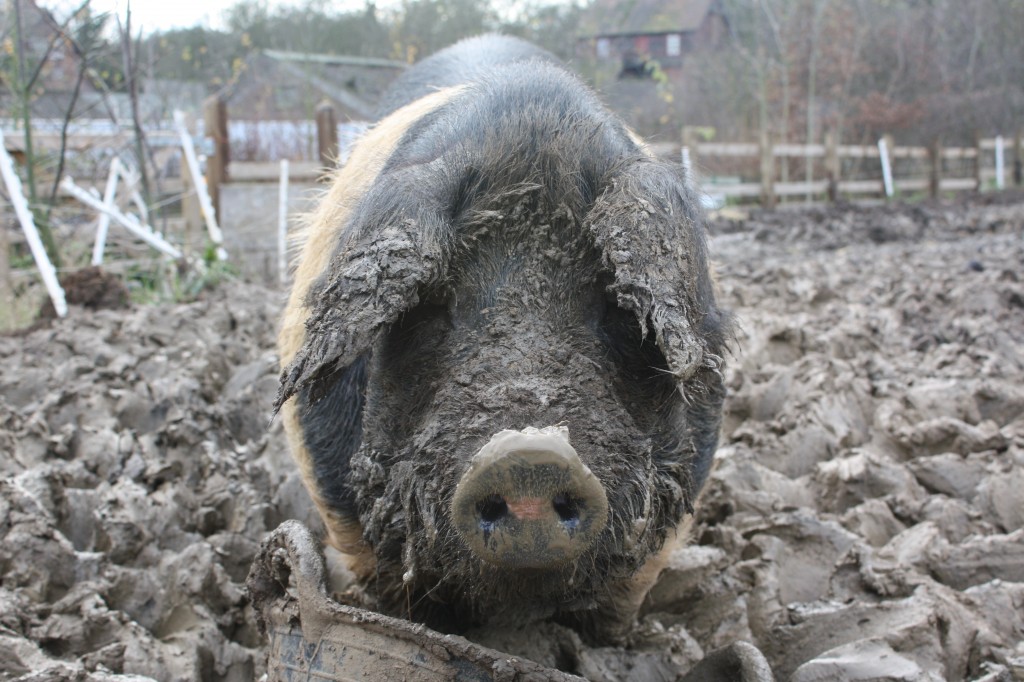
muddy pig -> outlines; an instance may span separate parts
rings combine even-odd
[[[278,345],[283,369],[278,404],[301,473],[328,530],[327,541],[350,558],[352,568],[382,610],[450,631],[486,624],[553,618],[603,642],[622,636],[669,552],[683,535],[716,448],[723,397],[722,361],[730,320],[715,302],[699,205],[680,167],[654,158],[640,140],[550,54],[512,37],[488,36],[461,42],[409,69],[382,102],[382,118],[361,138],[309,220]]]

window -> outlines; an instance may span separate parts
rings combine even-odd
[[[681,36],[678,34],[670,34],[666,36],[666,55],[676,57],[681,55]]]
[[[610,42],[608,38],[599,38],[596,46],[598,58],[606,59],[611,56]]]

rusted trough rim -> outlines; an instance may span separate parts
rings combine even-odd
[[[272,639],[271,656],[280,656],[282,647],[297,651],[299,638],[305,640],[305,651],[318,651],[325,644],[369,651],[366,644],[337,639],[340,630],[353,627],[391,641],[408,643],[424,653],[411,660],[384,650],[383,655],[390,665],[407,666],[401,676],[416,680],[500,680],[504,682],[586,682],[583,678],[475,644],[460,636],[440,634],[423,625],[338,603],[328,595],[325,561],[319,544],[307,528],[297,520],[283,523],[262,542],[247,579],[247,590],[256,612],[261,631]],[[708,654],[681,678],[681,682],[774,682],[773,674],[763,654],[754,645],[739,641]],[[317,676],[321,679],[349,679],[347,675],[335,676],[316,662],[315,655],[301,660],[298,668],[291,668],[285,660],[270,660],[270,670]],[[344,667],[343,661],[328,662],[327,666],[336,671]],[[299,679],[285,673],[281,679]],[[297,589],[289,589],[290,578]]]
[[[480,672],[504,680],[549,680],[553,682],[584,682],[583,678],[477,645],[459,636],[441,634],[422,625],[370,611],[341,604],[330,598],[327,591],[325,563],[321,549],[308,529],[298,521],[291,520],[283,523],[264,540],[250,570],[246,586],[262,632],[288,634],[298,630],[309,644],[317,645],[332,626],[342,625],[353,626],[386,637],[411,643],[442,662],[468,662],[480,668]],[[451,676],[429,667],[420,667],[419,673],[433,672],[441,679]],[[297,595],[289,589],[289,575],[294,579]]]

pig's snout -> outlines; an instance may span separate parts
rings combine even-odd
[[[522,431],[505,430],[498,433],[472,458],[469,468],[458,483],[452,502],[452,515],[455,526],[473,552],[482,560],[506,568],[552,568],[573,560],[593,544],[606,524],[608,512],[607,497],[602,485],[570,445],[566,427],[548,427],[543,429],[527,428]]]

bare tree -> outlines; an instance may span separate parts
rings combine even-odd
[[[118,16],[118,26],[122,51],[124,75],[130,103],[135,143],[135,154],[141,182],[144,201],[149,205],[151,197],[150,187],[147,169],[147,161],[145,133],[139,111],[138,65],[135,55],[141,42],[141,33],[134,45],[131,30],[131,5],[129,1],[126,10],[125,19],[123,24]]]
[[[88,8],[90,0],[86,0],[61,24],[56,23],[48,12],[42,11],[42,20],[51,26],[47,43],[39,55],[30,55],[27,47],[25,34],[26,24],[21,0],[12,0],[14,17],[14,67],[4,80],[10,83],[17,116],[22,121],[24,146],[26,182],[29,195],[29,202],[43,243],[52,262],[59,268],[61,260],[49,221],[49,209],[44,213],[40,208],[36,178],[37,157],[32,135],[32,100],[39,80],[54,51],[68,37],[68,27],[77,16]],[[70,109],[66,115],[72,116]],[[33,58],[35,63],[29,63]]]
[[[62,121],[60,137],[60,147],[57,159],[57,166],[46,209],[46,223],[49,224],[53,209],[57,202],[57,193],[64,171],[67,154],[67,145],[69,128],[74,116],[83,85],[92,68],[91,62],[97,52],[103,45],[102,32],[107,19],[107,14],[93,16],[88,13],[90,0],[86,0],[75,12],[72,16],[82,16],[82,21],[72,33],[67,26],[53,27],[62,37],[72,49],[77,59],[75,84]]]

